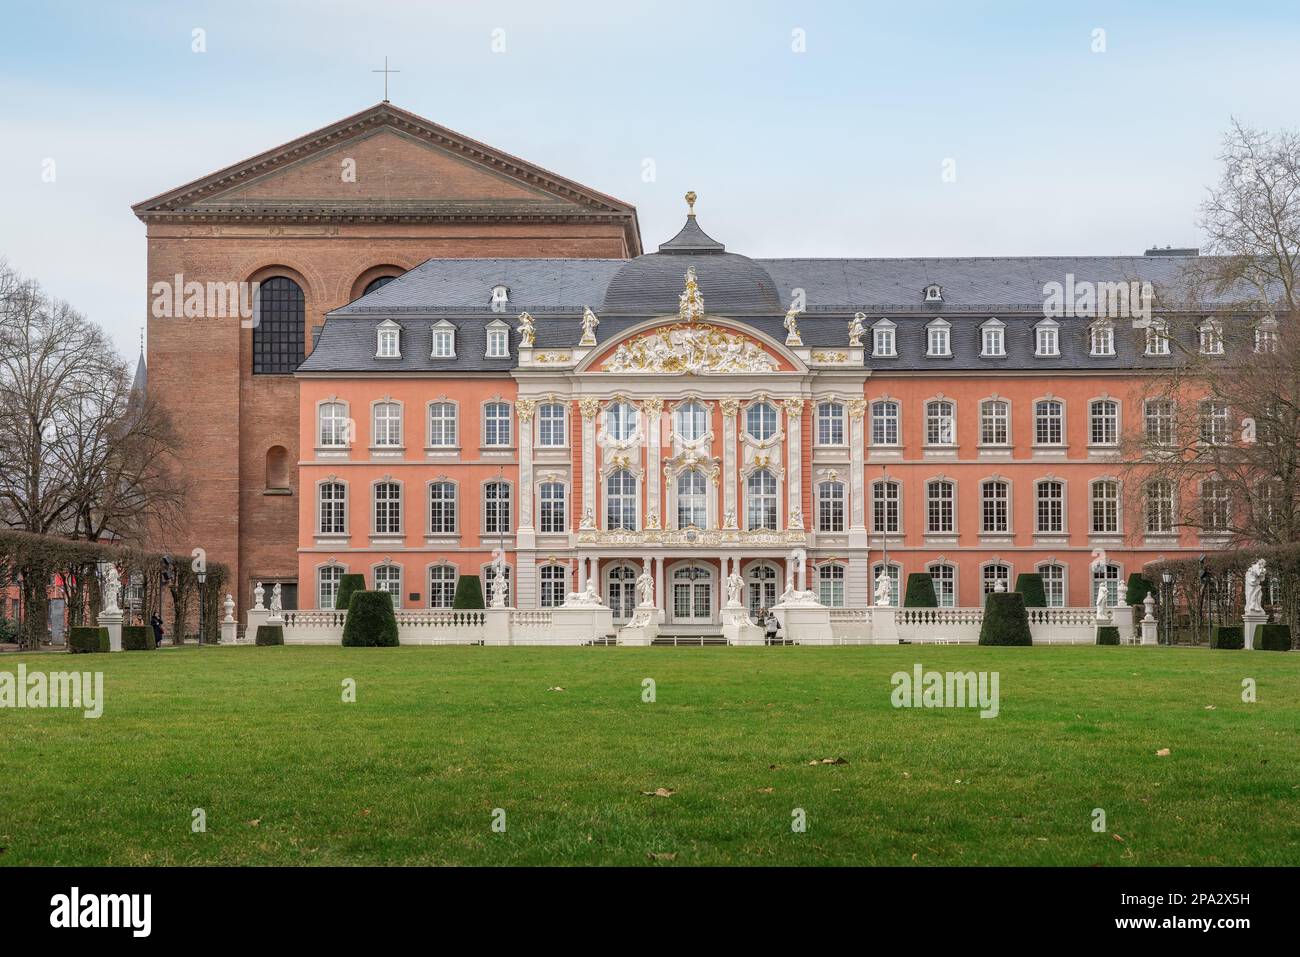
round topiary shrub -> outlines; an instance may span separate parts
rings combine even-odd
[[[1216,625],[1210,631],[1210,648],[1235,650],[1244,648],[1244,637],[1242,625]]]
[[[399,645],[397,624],[392,599],[388,593],[383,591],[359,591],[354,593],[348,609],[342,640],[343,646],[360,647],[372,646],[390,647]]]
[[[1025,608],[1043,608],[1047,606],[1045,591],[1041,575],[1035,572],[1033,573],[1020,573],[1017,577],[1014,591],[1019,593],[1023,596]]]
[[[1002,646],[1031,646],[1032,640],[1027,613],[1022,594],[1016,592],[992,592],[987,595],[979,639],[979,645]]]
[[[457,610],[470,609],[481,609],[485,607],[480,578],[476,575],[461,575],[458,579],[452,607]]]
[[[932,575],[928,572],[916,572],[908,574],[904,599],[904,607],[931,608],[938,606]]]
[[[335,603],[335,610],[347,610],[350,606],[351,597],[356,592],[366,590],[364,574],[350,573],[341,576]]]
[[[1255,649],[1260,650],[1287,651],[1291,649],[1292,640],[1290,626],[1286,624],[1263,624],[1256,631]]]
[[[1120,645],[1120,633],[1117,625],[1100,626],[1097,630],[1096,645]]]
[[[107,627],[73,626],[68,633],[68,648],[71,653],[106,653],[110,651],[110,639]]]
[[[283,625],[273,625],[263,624],[258,626],[255,636],[255,644],[258,646],[263,646],[284,645]]]
[[[1129,607],[1141,607],[1147,594],[1155,594],[1155,588],[1153,584],[1142,572],[1132,572],[1127,579],[1125,602]]]
[[[136,625],[131,625],[122,627],[122,647],[124,651],[154,650],[156,646],[155,636],[150,626]]]

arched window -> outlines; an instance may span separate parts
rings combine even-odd
[[[1118,441],[1119,406],[1116,401],[1107,399],[1091,401],[1090,407],[1089,444],[1094,445],[1115,445]]]
[[[353,437],[350,433],[352,429],[347,416],[347,408],[344,403],[335,401],[321,403],[318,409],[318,445],[325,448],[340,448],[348,446]]]
[[[746,430],[749,435],[758,440],[765,441],[771,438],[775,434],[777,426],[777,414],[774,406],[766,402],[759,402],[749,407],[746,413]]]
[[[873,605],[875,601],[875,584],[878,580],[884,568],[887,572],[891,586],[891,593],[890,604],[895,607],[900,606],[901,584],[901,566],[891,563],[886,567],[881,563],[877,563],[872,566],[871,575],[871,598]]]
[[[899,503],[900,487],[898,482],[891,480],[878,480],[872,483],[872,531],[878,533],[898,533],[900,529],[899,518]]]
[[[252,331],[253,374],[292,374],[304,358],[305,336],[305,300],[301,287],[291,279],[280,276],[261,281],[258,287],[256,321]]]
[[[541,598],[540,603],[542,608],[551,608],[563,605],[567,592],[569,571],[567,566],[558,564],[548,564],[541,567],[540,573]]]
[[[374,527],[376,534],[400,534],[402,529],[401,514],[401,486],[395,482],[379,482],[374,487]]]
[[[453,604],[457,580],[457,571],[454,565],[435,565],[430,570],[429,608],[451,608]]]
[[[387,592],[395,608],[401,608],[401,566],[389,564],[377,566],[374,570],[374,582],[375,590]]]
[[[328,565],[320,568],[318,572],[318,609],[333,609],[335,605],[338,587],[343,571],[342,565]]]
[[[1093,565],[1093,578],[1092,601],[1096,602],[1098,596],[1104,587],[1106,598],[1106,602],[1109,607],[1117,604],[1119,599],[1120,569],[1118,565],[1111,563],[1098,563]]]
[[[871,445],[883,446],[899,444],[899,403],[892,400],[880,400],[871,403]]]
[[[1061,445],[1064,441],[1064,407],[1062,401],[1052,399],[1050,400],[1041,400],[1035,403],[1035,436],[1034,440],[1036,445]]]
[[[1097,480],[1092,485],[1091,520],[1091,532],[1098,534],[1114,534],[1119,532],[1119,486],[1115,480]]]
[[[1009,404],[1006,400],[994,399],[982,402],[980,408],[981,434],[980,445],[1006,445],[1009,441]]]
[[[606,515],[606,529],[636,531],[636,479],[629,470],[618,470],[607,477]]]
[[[605,422],[605,431],[608,437],[616,441],[626,441],[632,438],[636,428],[636,409],[629,403],[617,401],[610,404],[606,409]]]
[[[325,535],[346,534],[346,492],[344,484],[340,482],[324,482],[319,487],[319,533]]]
[[[955,444],[955,404],[948,400],[933,400],[926,404],[926,444],[934,446],[946,446]]]
[[[267,450],[265,462],[265,488],[269,490],[285,490],[289,489],[288,460],[287,450],[282,446],[276,444]]]
[[[635,583],[638,576],[636,569],[630,564],[618,564],[608,570],[607,604],[615,620],[626,621],[632,617],[636,603],[636,594]]]
[[[707,411],[701,403],[692,401],[678,406],[675,412],[675,430],[682,439],[693,442],[699,440],[706,433],[708,418]]]
[[[747,481],[747,530],[777,530],[777,481],[770,471],[763,469],[750,474]]]
[[[690,470],[680,474],[677,479],[677,528],[683,529],[693,526],[699,528],[707,528],[707,480],[703,474],[695,470]]]
[[[991,563],[982,568],[982,588],[984,595],[996,591],[998,582],[1002,583],[1005,591],[1010,591],[1011,582],[1010,578],[1011,572],[1009,566],[1003,563]]]
[[[1046,607],[1064,607],[1066,603],[1065,582],[1065,567],[1056,563],[1047,563],[1039,566],[1037,570],[1042,580],[1046,601]]]
[[[756,620],[761,609],[769,609],[777,603],[779,577],[777,569],[771,564],[763,562],[751,565],[746,574],[747,586],[747,605],[750,618]]]
[[[391,276],[380,276],[368,283],[363,292],[363,295],[367,295],[381,288],[392,281],[397,277]]]
[[[938,607],[956,607],[956,590],[955,586],[956,572],[955,566],[946,562],[937,562],[926,567],[931,577]]]
[[[566,407],[560,403],[545,403],[538,407],[538,418],[539,446],[549,448],[564,447],[566,443]]]
[[[844,404],[834,401],[828,401],[817,404],[817,444],[822,445],[844,445]]]
[[[511,533],[510,496],[510,487],[507,482],[488,482],[484,487],[484,534],[507,534]]]
[[[431,483],[429,487],[430,517],[430,534],[454,534],[456,530],[456,486],[451,482],[440,481]]]

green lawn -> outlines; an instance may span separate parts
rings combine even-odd
[[[105,671],[105,714],[93,721],[74,711],[0,710],[0,864],[665,864],[1093,865],[1300,864],[1300,654],[1161,648],[996,648],[903,646],[866,648],[396,648],[195,648],[109,655],[0,657],[0,670],[92,668]],[[1002,713],[985,720],[974,711],[893,709],[889,676],[920,661],[929,670],[998,670]],[[356,679],[358,703],[341,703],[341,681]],[[1241,682],[1256,679],[1258,703],[1242,703]],[[642,703],[642,679],[656,681],[657,702]],[[206,833],[191,832],[194,808],[206,809]],[[1092,812],[1105,809],[1108,832],[1092,831]],[[791,832],[795,808],[806,812],[806,833]],[[491,829],[494,808],[505,809],[506,832]]]

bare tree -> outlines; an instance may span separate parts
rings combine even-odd
[[[110,531],[116,537],[139,535],[147,523],[168,521],[178,507],[182,493],[170,476],[173,437],[165,416],[147,397],[132,392],[129,368],[100,329],[65,303],[48,297],[35,282],[23,279],[0,263],[0,516],[10,528],[98,540]]]
[[[1300,136],[1289,132],[1268,134],[1234,123],[1224,140],[1222,177],[1202,206],[1200,223],[1208,238],[1207,255],[1196,258],[1176,283],[1158,294],[1163,309],[1180,317],[1147,332],[1166,337],[1178,362],[1144,384],[1143,429],[1129,441],[1129,474],[1143,494],[1132,497],[1138,534],[1182,526],[1224,545],[1300,543],[1300,278]]]

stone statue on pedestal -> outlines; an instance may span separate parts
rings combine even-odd
[[[1260,558],[1247,568],[1245,575],[1245,614],[1263,615],[1264,611],[1262,607],[1263,583],[1267,573],[1267,566],[1265,560]]]
[[[636,590],[638,601],[638,607],[645,608],[655,608],[654,587],[654,580],[650,570],[650,563],[648,559],[644,563],[643,570],[636,582]]]
[[[742,606],[741,598],[744,585],[744,580],[738,573],[734,572],[727,577],[727,607],[738,608]]]
[[[270,607],[271,617],[279,616],[282,610],[281,586],[278,582],[273,585]]]
[[[115,565],[109,563],[104,573],[103,598],[103,606],[102,613],[110,615],[121,615],[121,609],[118,603],[119,592],[121,587],[119,574]]]
[[[877,607],[888,607],[892,605],[892,582],[890,577],[886,571],[882,569],[881,573],[878,577],[875,584],[875,603]]]
[[[265,610],[264,602],[265,590],[261,582],[258,581],[254,590],[254,597],[255,601],[254,610]]]

